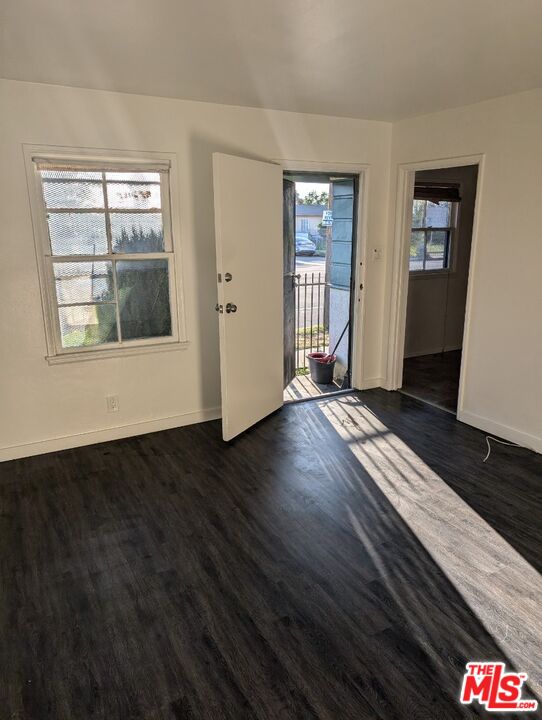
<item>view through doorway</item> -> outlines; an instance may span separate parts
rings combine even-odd
[[[409,274],[404,353],[402,392],[456,414],[457,409],[467,293],[478,170],[477,164],[465,166],[416,171],[415,177],[410,234]]]
[[[284,176],[284,253],[285,401],[306,399],[351,388],[351,356],[352,274],[356,217],[357,177],[352,175],[334,175],[318,173],[286,172]],[[316,352],[324,362],[311,358]]]

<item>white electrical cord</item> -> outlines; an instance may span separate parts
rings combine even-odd
[[[524,447],[516,443],[504,441],[499,439],[492,436],[486,435],[486,441],[488,449],[487,454],[483,460],[484,464],[488,459],[491,453],[491,449],[490,440],[494,441],[501,444],[516,447]]]

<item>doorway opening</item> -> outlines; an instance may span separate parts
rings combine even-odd
[[[351,378],[353,291],[353,276],[356,230],[356,214],[359,178],[355,175],[289,171],[284,173],[283,217],[284,257],[284,401],[290,401],[307,399],[351,388]]]
[[[457,412],[470,259],[478,173],[478,165],[441,168],[415,172],[410,228],[408,293],[406,317],[402,385],[400,391],[453,413]]]

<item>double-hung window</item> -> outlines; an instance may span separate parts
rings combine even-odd
[[[169,192],[169,163],[112,163],[96,161],[61,160],[34,156],[32,160],[40,189],[42,232],[42,269],[48,315],[49,355],[59,355],[98,352],[101,357],[105,351],[178,342],[175,275]]]
[[[441,187],[437,189],[421,188],[416,194],[413,202],[409,268],[411,272],[432,272],[447,271],[451,270],[453,236],[456,224],[457,210],[459,199],[457,189],[453,187],[448,189]]]

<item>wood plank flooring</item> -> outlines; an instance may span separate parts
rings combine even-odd
[[[542,696],[541,536],[542,457],[528,451],[498,446],[484,465],[485,436],[442,412],[400,394],[375,390],[285,407],[229,445],[222,443],[216,422],[0,464],[0,574],[1,582],[0,717],[12,720],[159,720],[305,720],[447,720],[493,716],[477,706],[461,706],[457,699],[466,661],[498,658],[531,675],[525,696]]]
[[[336,381],[328,384],[318,384],[313,381],[309,375],[297,375],[284,390],[284,401],[286,401],[312,398],[338,391],[342,388]]]
[[[402,392],[406,393],[454,413],[457,409],[461,360],[461,350],[408,358],[404,360]]]

